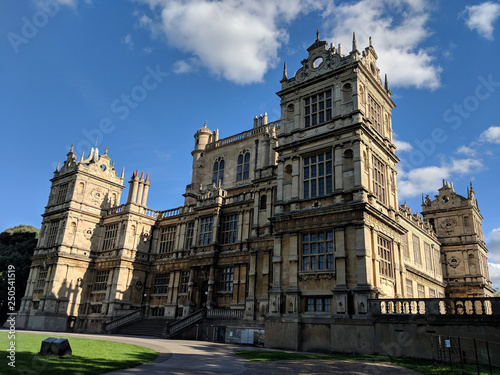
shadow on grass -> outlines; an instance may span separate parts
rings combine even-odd
[[[44,356],[30,352],[17,351],[16,354],[15,368],[10,369],[9,373],[14,373],[26,375],[41,375],[48,374],[52,375],[61,374],[87,375],[96,374],[100,374],[116,370],[135,367],[148,362],[152,361],[158,357],[158,353],[150,353],[132,354],[125,360],[93,359],[76,355],[68,357]]]

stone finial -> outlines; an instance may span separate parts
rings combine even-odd
[[[71,147],[70,152],[73,153],[74,151],[74,144],[72,144]]]
[[[389,91],[388,77],[386,73],[385,76],[385,83],[384,87],[386,91]]]
[[[372,42],[372,38],[370,35],[369,40],[369,47],[373,47]]]
[[[105,155],[109,154],[108,153],[108,148],[106,145],[105,150]]]
[[[357,44],[355,34],[355,32],[353,32],[352,48],[352,51],[356,51],[357,49]]]
[[[288,79],[287,76],[287,65],[286,60],[284,63],[283,76],[282,80],[286,80]]]
[[[123,167],[121,175],[121,178],[124,179],[125,167]]]
[[[319,29],[317,29],[316,34],[316,41],[319,41],[319,36],[320,32],[319,34]]]
[[[59,172],[60,168],[60,160],[59,160],[57,165],[56,168],[56,172]]]
[[[81,159],[80,157],[80,162],[83,162],[84,160],[84,155],[85,151],[83,150],[82,149]]]

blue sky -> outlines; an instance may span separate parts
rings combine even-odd
[[[280,88],[283,62],[287,62],[289,75],[298,69],[319,28],[321,39],[342,44],[344,53],[350,51],[352,32],[356,32],[358,49],[365,49],[370,35],[379,57],[378,64],[382,74],[387,73],[396,108],[393,112],[393,124],[401,162],[398,169],[399,201],[407,201],[414,211],[420,210],[421,193],[436,195],[443,178],[454,182],[455,190],[464,196],[469,182],[473,182],[483,217],[483,228],[490,253],[491,273],[495,285],[500,285],[500,202],[497,198],[500,156],[500,47],[500,1],[459,1],[385,0],[381,1],[265,0],[126,0],[118,2],[99,0],[5,0],[0,3],[0,45],[2,150],[2,171],[7,180],[2,184],[0,230],[20,224],[40,225],[54,169],[74,144],[77,155],[87,153],[97,140],[101,151],[107,146],[118,170],[124,167],[127,180],[135,169],[150,173],[151,183],[148,206],[159,211],[182,205],[185,186],[190,183],[191,155],[195,132],[205,121],[223,137],[251,128],[253,116],[268,112],[270,122],[279,119],[279,99],[275,94]]]

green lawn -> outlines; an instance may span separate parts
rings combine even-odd
[[[16,355],[15,368],[8,366],[7,349],[11,346],[7,331],[0,331],[0,346],[1,350],[0,373],[35,375],[48,374],[54,375],[59,374],[85,375],[98,374],[120,369],[134,367],[151,361],[157,358],[159,353],[154,350],[140,346],[101,340],[87,339],[63,336],[64,334],[59,335],[37,334],[21,332],[16,332]],[[68,338],[73,353],[72,357],[42,356],[38,355],[42,341],[48,337]],[[4,372],[4,368],[9,370]]]
[[[235,353],[249,361],[266,361],[289,360],[321,360],[325,359],[346,360],[372,361],[381,362],[390,362],[419,372],[425,375],[444,375],[467,374],[477,374],[476,368],[467,369],[462,372],[458,367],[454,367],[454,371],[451,371],[449,365],[433,361],[420,359],[406,358],[396,358],[387,356],[375,355],[344,355],[340,354],[324,355],[320,355],[301,353],[295,353],[275,351],[242,350]],[[481,374],[490,374],[486,368],[482,368]],[[496,373],[494,369],[494,374],[500,374],[500,370],[496,369]]]

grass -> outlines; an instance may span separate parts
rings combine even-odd
[[[0,335],[1,361],[1,372],[8,367],[8,373],[28,375],[57,374],[67,374],[82,375],[99,374],[120,369],[135,367],[158,358],[159,353],[151,349],[135,345],[99,340],[60,336],[58,335],[53,337],[68,339],[73,353],[71,357],[43,356],[39,355],[42,340],[50,336],[46,334],[37,334],[21,332],[16,332],[15,342],[16,352],[15,369],[7,365],[9,361],[6,357],[6,352],[10,345],[7,331],[2,331]]]
[[[456,365],[453,371],[450,369],[449,364],[446,364],[429,360],[409,358],[401,358],[377,355],[354,355],[334,354],[322,355],[302,353],[296,353],[276,351],[242,350],[235,353],[250,361],[268,361],[291,360],[323,360],[327,359],[340,360],[370,361],[381,362],[390,362],[419,372],[425,375],[445,375],[468,374],[478,374],[475,366],[469,370],[468,369],[460,370]],[[488,369],[483,368],[481,374],[489,374]],[[500,372],[494,372],[494,374],[500,374]]]

